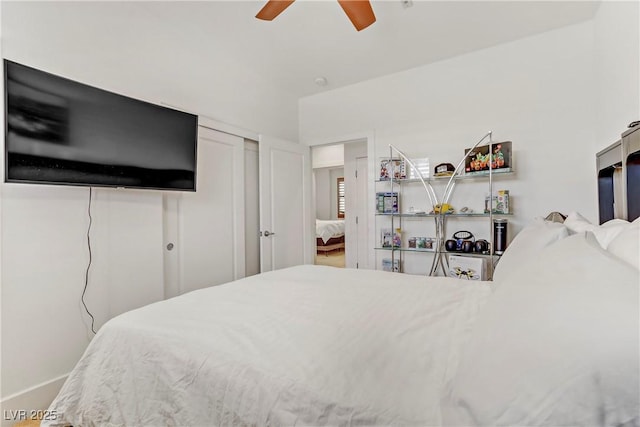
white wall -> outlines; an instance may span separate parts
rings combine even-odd
[[[297,100],[283,88],[274,86],[257,70],[241,66],[217,52],[203,52],[189,47],[193,44],[183,37],[178,28],[168,28],[159,33],[143,4],[124,2],[3,2],[3,19],[2,26],[3,54],[8,59],[118,93],[157,103],[163,103],[190,110],[226,123],[295,141],[297,137]],[[209,68],[192,66],[203,55],[215,55],[219,59]]]
[[[169,29],[164,35],[149,31],[138,19],[135,6],[119,3],[119,7],[131,8],[131,14],[117,16],[111,13],[113,4],[93,2],[47,3],[2,2],[2,23],[0,37],[3,57],[95,86],[148,101],[176,106],[210,117],[219,122],[295,140],[297,135],[297,100],[283,90],[270,84],[257,72],[241,67],[222,57],[210,70],[188,66],[196,57],[206,53],[189,50],[179,31]],[[27,398],[33,390],[48,390],[41,396],[52,398],[60,379],[72,369],[91,338],[87,317],[80,303],[88,257],[86,244],[88,188],[4,184],[0,185],[2,205],[1,235],[2,259],[1,282],[2,362],[1,396],[3,407],[9,409],[42,408],[42,401]],[[93,261],[86,301],[96,318],[96,329],[115,314],[164,298],[163,269],[163,192],[101,189],[94,192],[92,241]]]
[[[337,180],[340,176],[344,178],[344,168],[335,168],[330,170],[329,183],[330,193],[329,197],[330,203],[330,219],[334,220],[338,220],[337,211]]]
[[[596,72],[597,89],[596,106],[596,147],[601,149],[620,139],[620,135],[630,122],[640,119],[640,2],[636,1],[615,2],[605,1],[600,5],[595,18],[595,50],[594,65]]]
[[[344,144],[333,144],[311,147],[311,158],[314,177],[313,177],[315,197],[315,204],[316,218],[324,220],[337,219],[337,212],[333,212],[337,201],[332,202],[331,198],[336,191],[331,184],[332,180],[331,175],[333,172],[331,168],[342,167],[344,164]]]
[[[516,215],[512,220],[514,232],[535,216],[545,215],[552,210],[565,211],[577,210],[596,221],[596,191],[594,173],[595,137],[593,126],[594,111],[593,22],[587,22],[425,66],[309,97],[300,100],[300,127],[301,141],[312,145],[319,140],[371,130],[375,133],[375,157],[388,155],[388,144],[394,144],[412,157],[429,156],[432,166],[442,162],[455,163],[487,130],[493,130],[495,140],[513,140],[517,177],[504,185],[512,194]],[[474,187],[466,194],[460,186],[453,204],[481,207],[485,189]]]
[[[334,144],[330,145],[326,145],[313,147],[311,148],[312,162],[312,169],[320,168],[335,167],[344,165],[344,144]]]
[[[333,220],[337,219],[337,177],[344,177],[344,167],[334,168],[320,168],[314,169],[315,193],[316,218],[324,220]]]
[[[329,182],[329,168],[318,168],[313,171],[314,175],[315,189],[315,201],[316,219],[329,220],[331,215],[331,208],[329,198],[330,193]]]
[[[301,99],[300,104],[300,140],[310,145],[343,139],[342,135],[369,133],[375,134],[375,157],[388,155],[388,144],[394,144],[413,157],[428,156],[433,166],[441,162],[455,163],[463,154],[463,150],[477,141],[485,131],[494,130],[494,140],[512,140],[514,144],[516,179],[499,180],[496,187],[510,190],[516,215],[511,219],[511,235],[533,218],[555,210],[566,212],[576,209],[592,221],[597,221],[597,205],[595,171],[595,153],[619,138],[628,123],[640,117],[640,53],[639,2],[603,2],[593,20],[421,67]],[[458,186],[454,200],[454,206],[481,207],[485,189],[481,184]]]

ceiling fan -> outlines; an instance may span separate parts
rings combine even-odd
[[[358,32],[377,21],[369,0],[337,0],[340,5]],[[275,18],[296,0],[269,0],[264,7],[260,10],[256,16],[258,19],[271,21]]]

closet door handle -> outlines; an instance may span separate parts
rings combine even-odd
[[[265,232],[263,233],[265,237],[268,237],[274,235],[276,234],[272,232],[269,232],[267,229],[267,231],[263,231]]]

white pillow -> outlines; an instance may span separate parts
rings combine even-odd
[[[639,309],[638,305],[640,273],[604,251],[590,234],[581,233],[562,240],[548,247],[517,276],[510,276],[494,293],[480,312],[470,340],[464,351],[458,370],[443,400],[443,426],[501,426],[640,425]]]
[[[568,214],[563,224],[567,227],[571,235],[572,234],[579,233],[587,231],[592,231],[595,226],[588,220],[579,213],[574,211]]]
[[[579,213],[574,211],[574,212],[569,213],[563,224],[563,225],[567,227],[569,234],[573,234],[587,232],[593,232],[601,246],[602,246],[605,250],[611,241],[630,224],[628,221],[621,219],[614,219],[606,222],[601,225],[593,224]]]
[[[493,276],[493,281],[497,284],[502,281],[508,276],[518,274],[526,263],[531,262],[538,257],[540,252],[543,248],[556,241],[568,236],[568,230],[563,224],[536,219],[519,233],[514,238],[500,259],[495,269]]]
[[[599,243],[603,249],[607,249],[610,243],[622,232],[627,229],[630,225],[628,221],[621,219],[613,219],[598,226],[594,226],[592,230],[591,230],[597,239]]]
[[[623,229],[623,231],[617,234],[607,247],[607,251],[613,255],[621,259],[638,270],[640,270],[640,218],[639,218]]]

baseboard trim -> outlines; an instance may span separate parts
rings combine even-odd
[[[62,387],[69,374],[65,374],[61,376],[34,386],[4,398],[0,400],[0,405],[2,418],[1,427],[10,427],[21,419],[12,419],[23,410],[28,417],[34,411],[43,410],[47,409]]]

